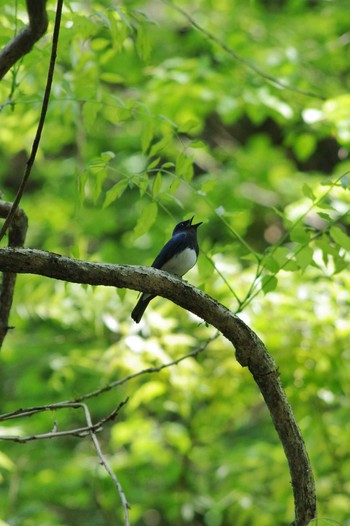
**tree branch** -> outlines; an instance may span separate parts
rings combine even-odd
[[[275,363],[260,339],[243,321],[232,313],[224,306],[186,282],[165,272],[148,267],[94,263],[69,258],[53,253],[30,249],[2,248],[0,252],[0,270],[7,272],[26,273],[36,274],[70,282],[126,288],[159,295],[169,299],[200,317],[220,331],[235,347],[236,357],[241,366],[248,367],[263,396],[268,407],[276,430],[280,438],[288,461],[292,482],[295,506],[295,526],[307,526],[316,514],[316,499],[314,479],[307,452],[301,434],[279,378],[279,374]]]
[[[46,31],[48,26],[48,19],[45,7],[46,7],[46,0],[27,0],[26,2],[29,19],[29,25],[11,40],[0,53],[0,79],[2,79],[12,66],[22,57],[29,52],[30,52],[34,45],[43,35]]]
[[[89,426],[68,430],[58,431],[57,426],[50,432],[30,435],[24,437],[17,435],[0,435],[0,440],[13,441],[23,443],[34,440],[50,438],[59,438],[65,436],[75,436],[82,437],[87,435],[92,431],[96,432],[101,431],[104,424],[115,419],[121,408],[127,403],[128,399],[127,398],[122,402],[108,415],[104,417],[96,423]],[[67,402],[61,402],[54,404],[49,404],[42,406],[33,407],[24,409],[20,409],[13,412],[0,415],[0,422],[11,420],[17,418],[31,416],[46,411],[53,411],[66,408],[80,408],[81,404],[76,401],[71,401]]]
[[[15,199],[3,225],[0,231],[0,240],[2,239],[11,223],[18,207],[23,194],[33,166],[39,146],[42,132],[44,125],[50,96],[56,58],[61,18],[62,10],[63,0],[57,0],[57,4],[54,28],[52,44],[50,61],[41,112],[39,121],[33,142],[31,152]],[[31,9],[30,19],[32,24],[34,19],[38,17],[38,13],[45,10],[45,2],[37,0],[27,0],[27,7]]]
[[[0,294],[0,349],[9,328],[8,323],[12,302],[16,278],[16,274],[11,272],[3,273]],[[27,217],[23,210],[17,209],[10,227],[8,244],[12,247],[23,247],[28,226]],[[0,217],[4,218],[8,216],[13,203],[0,200]]]
[[[218,338],[220,332],[216,332],[213,336],[207,339],[201,346],[190,352],[172,361],[158,365],[160,366],[149,367],[136,372],[122,378],[114,381],[94,391],[76,397],[73,401],[76,402],[84,401],[89,399],[100,395],[124,384],[128,382],[133,379],[146,374],[152,374],[157,373],[167,368],[177,365],[181,362],[187,359],[196,357],[207,349],[208,345],[213,341]],[[0,416],[0,422],[1,420],[1,414]]]
[[[120,496],[124,512],[124,521],[125,526],[130,526],[129,515],[128,511],[130,507],[128,503],[120,482],[110,466],[105,456],[102,451],[97,437],[96,432],[101,430],[102,425],[107,422],[115,419],[122,407],[127,403],[128,399],[125,399],[108,415],[95,424],[93,424],[90,412],[88,407],[85,403],[79,402],[62,402],[29,408],[30,409],[22,409],[1,416],[0,421],[4,421],[25,416],[30,416],[45,411],[49,411],[68,408],[79,409],[83,409],[87,426],[81,428],[65,431],[57,431],[56,425],[51,432],[23,437],[15,436],[0,436],[0,440],[6,440],[23,443],[33,440],[55,438],[66,436],[77,436],[81,437],[89,434],[101,463],[104,467],[111,478]]]

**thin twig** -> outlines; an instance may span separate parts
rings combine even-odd
[[[107,472],[113,481],[115,485],[120,496],[124,512],[125,526],[130,526],[129,513],[130,506],[126,498],[125,494],[121,485],[117,477],[110,466],[105,456],[102,451],[97,437],[95,431],[91,430],[90,433],[91,438],[101,463],[105,468]],[[86,420],[88,425],[92,428],[92,424],[91,417],[89,410],[86,404],[82,403],[80,405],[84,408]]]
[[[157,373],[164,369],[178,364],[186,359],[195,357],[206,349],[211,342],[218,338],[220,334],[217,330],[214,335],[205,341],[201,346],[177,359],[159,366],[146,368],[111,383],[101,388],[76,398],[73,400],[25,408],[21,408],[11,412],[0,415],[0,422],[26,416],[27,417],[31,416],[40,412],[49,411],[69,407],[80,407],[78,403],[100,395],[126,383],[131,380],[145,374]],[[105,421],[101,421],[97,424],[102,425]],[[108,416],[106,421],[110,419]]]
[[[157,373],[165,369],[177,365],[181,362],[186,359],[195,357],[205,350],[211,342],[217,338],[220,333],[216,332],[213,336],[206,340],[201,346],[177,359],[170,362],[165,363],[159,366],[151,367],[143,369],[135,373],[129,375],[119,380],[117,380],[101,388],[76,398],[72,401],[79,402],[98,396],[103,393],[107,392],[129,381],[145,374]],[[0,420],[1,422],[1,415]]]
[[[0,231],[0,240],[3,238],[8,228],[11,223],[16,212],[23,194],[33,166],[37,153],[46,116],[51,90],[57,52],[58,41],[60,26],[63,0],[57,0],[57,5],[51,52],[50,62],[42,107],[38,125],[34,139],[30,156],[26,164],[25,171],[16,196],[11,209]]]
[[[20,443],[25,443],[29,441],[46,439],[59,438],[67,436],[72,436],[83,437],[87,435],[92,431],[97,432],[101,431],[105,423],[114,420],[123,406],[127,403],[128,399],[127,399],[122,402],[108,415],[100,420],[96,423],[89,426],[69,430],[59,431],[57,429],[57,425],[55,424],[54,428],[51,432],[29,435],[24,437],[17,435],[0,435],[0,440],[12,441]],[[32,408],[31,412],[26,412],[18,413],[14,416],[8,416],[7,418],[2,414],[2,421],[25,416],[30,416],[44,411],[45,410],[52,410],[66,408],[73,408],[80,407],[80,404],[66,402],[68,403],[62,403],[43,406],[36,408]]]
[[[114,419],[117,415],[122,407],[126,404],[128,399],[126,399],[119,404],[117,408],[108,415],[95,424],[93,424],[88,406],[84,403],[80,402],[63,402],[30,408],[17,410],[16,412],[10,413],[1,416],[0,421],[9,420],[20,417],[29,416],[45,411],[49,411],[68,408],[75,408],[83,409],[85,416],[87,426],[73,430],[61,431],[57,431],[57,427],[56,422],[53,430],[50,432],[36,435],[32,435],[25,437],[2,435],[0,439],[22,443],[32,440],[58,438],[65,436],[77,436],[82,437],[88,434],[90,435],[94,446],[101,463],[113,481],[119,494],[123,506],[125,521],[125,526],[130,526],[129,515],[128,511],[130,507],[128,503],[122,487],[118,479],[109,464],[101,449],[96,433],[101,430],[103,424]]]

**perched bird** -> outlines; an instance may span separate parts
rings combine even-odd
[[[197,238],[197,228],[203,223],[192,224],[194,216],[191,219],[178,223],[175,227],[171,238],[164,246],[154,261],[151,267],[166,271],[177,276],[181,277],[191,269],[197,261],[199,249]],[[149,302],[156,296],[148,293],[143,293],[137,303],[131,314],[132,319],[137,323],[139,323]]]

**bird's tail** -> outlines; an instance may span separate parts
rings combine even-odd
[[[132,319],[137,323],[139,323],[149,303],[154,297],[154,296],[147,294],[148,295],[142,294],[131,314]]]

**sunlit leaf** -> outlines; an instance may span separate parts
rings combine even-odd
[[[303,244],[308,242],[310,238],[309,234],[305,228],[301,226],[296,226],[298,227],[293,228],[290,233],[290,237],[293,242],[295,242]]]
[[[104,208],[108,207],[109,205],[121,196],[127,187],[128,185],[128,181],[126,178],[121,180],[117,183],[109,190],[106,192],[106,196],[103,205]]]
[[[161,159],[159,158],[161,157],[158,157],[152,161],[147,167],[147,171],[149,171],[156,167],[159,163]]]
[[[143,124],[143,125],[141,137],[141,142],[142,150],[145,154],[153,138],[154,134],[154,128],[155,130],[154,121],[150,119]]]
[[[309,265],[313,263],[313,252],[312,248],[308,246],[305,246],[300,249],[297,249],[295,253],[295,258],[298,265],[301,269],[301,270],[305,270]]]
[[[313,153],[317,145],[317,139],[316,135],[312,135],[308,133],[301,133],[303,134],[298,134],[293,143],[293,147],[297,157],[299,160],[304,161],[310,157]]]
[[[340,228],[336,226],[332,226],[330,229],[330,234],[334,241],[342,247],[350,251],[350,237]]]
[[[163,151],[168,145],[171,139],[171,137],[167,135],[168,136],[164,136],[161,140],[160,139],[157,143],[153,144],[150,150],[150,154],[149,152],[150,157],[154,156],[159,153]]]
[[[193,175],[193,158],[192,156],[188,156],[183,152],[182,152],[177,156],[176,163],[176,175],[179,177],[183,177],[186,181],[190,181],[192,179]]]
[[[150,34],[148,28],[143,24],[138,26],[137,31],[137,49],[140,56],[145,62],[147,62],[150,56],[151,52],[151,45]]]
[[[311,188],[308,184],[304,183],[304,184],[302,188],[303,193],[307,198],[312,200],[313,201],[317,200]]]
[[[157,203],[153,202],[147,205],[142,209],[141,214],[138,219],[136,226],[134,230],[134,235],[135,239],[137,239],[148,231],[154,223],[156,219],[158,210]]]
[[[275,275],[267,275],[262,278],[262,289],[264,293],[265,294],[266,294],[276,289],[277,285],[278,285],[278,281]]]
[[[273,273],[278,272],[280,268],[280,266],[276,259],[271,255],[267,255],[269,256],[264,257],[261,262],[262,266],[268,270]]]
[[[156,199],[158,196],[161,190],[162,186],[162,177],[161,172],[157,172],[157,175],[155,176],[153,180],[152,191],[153,198]]]

